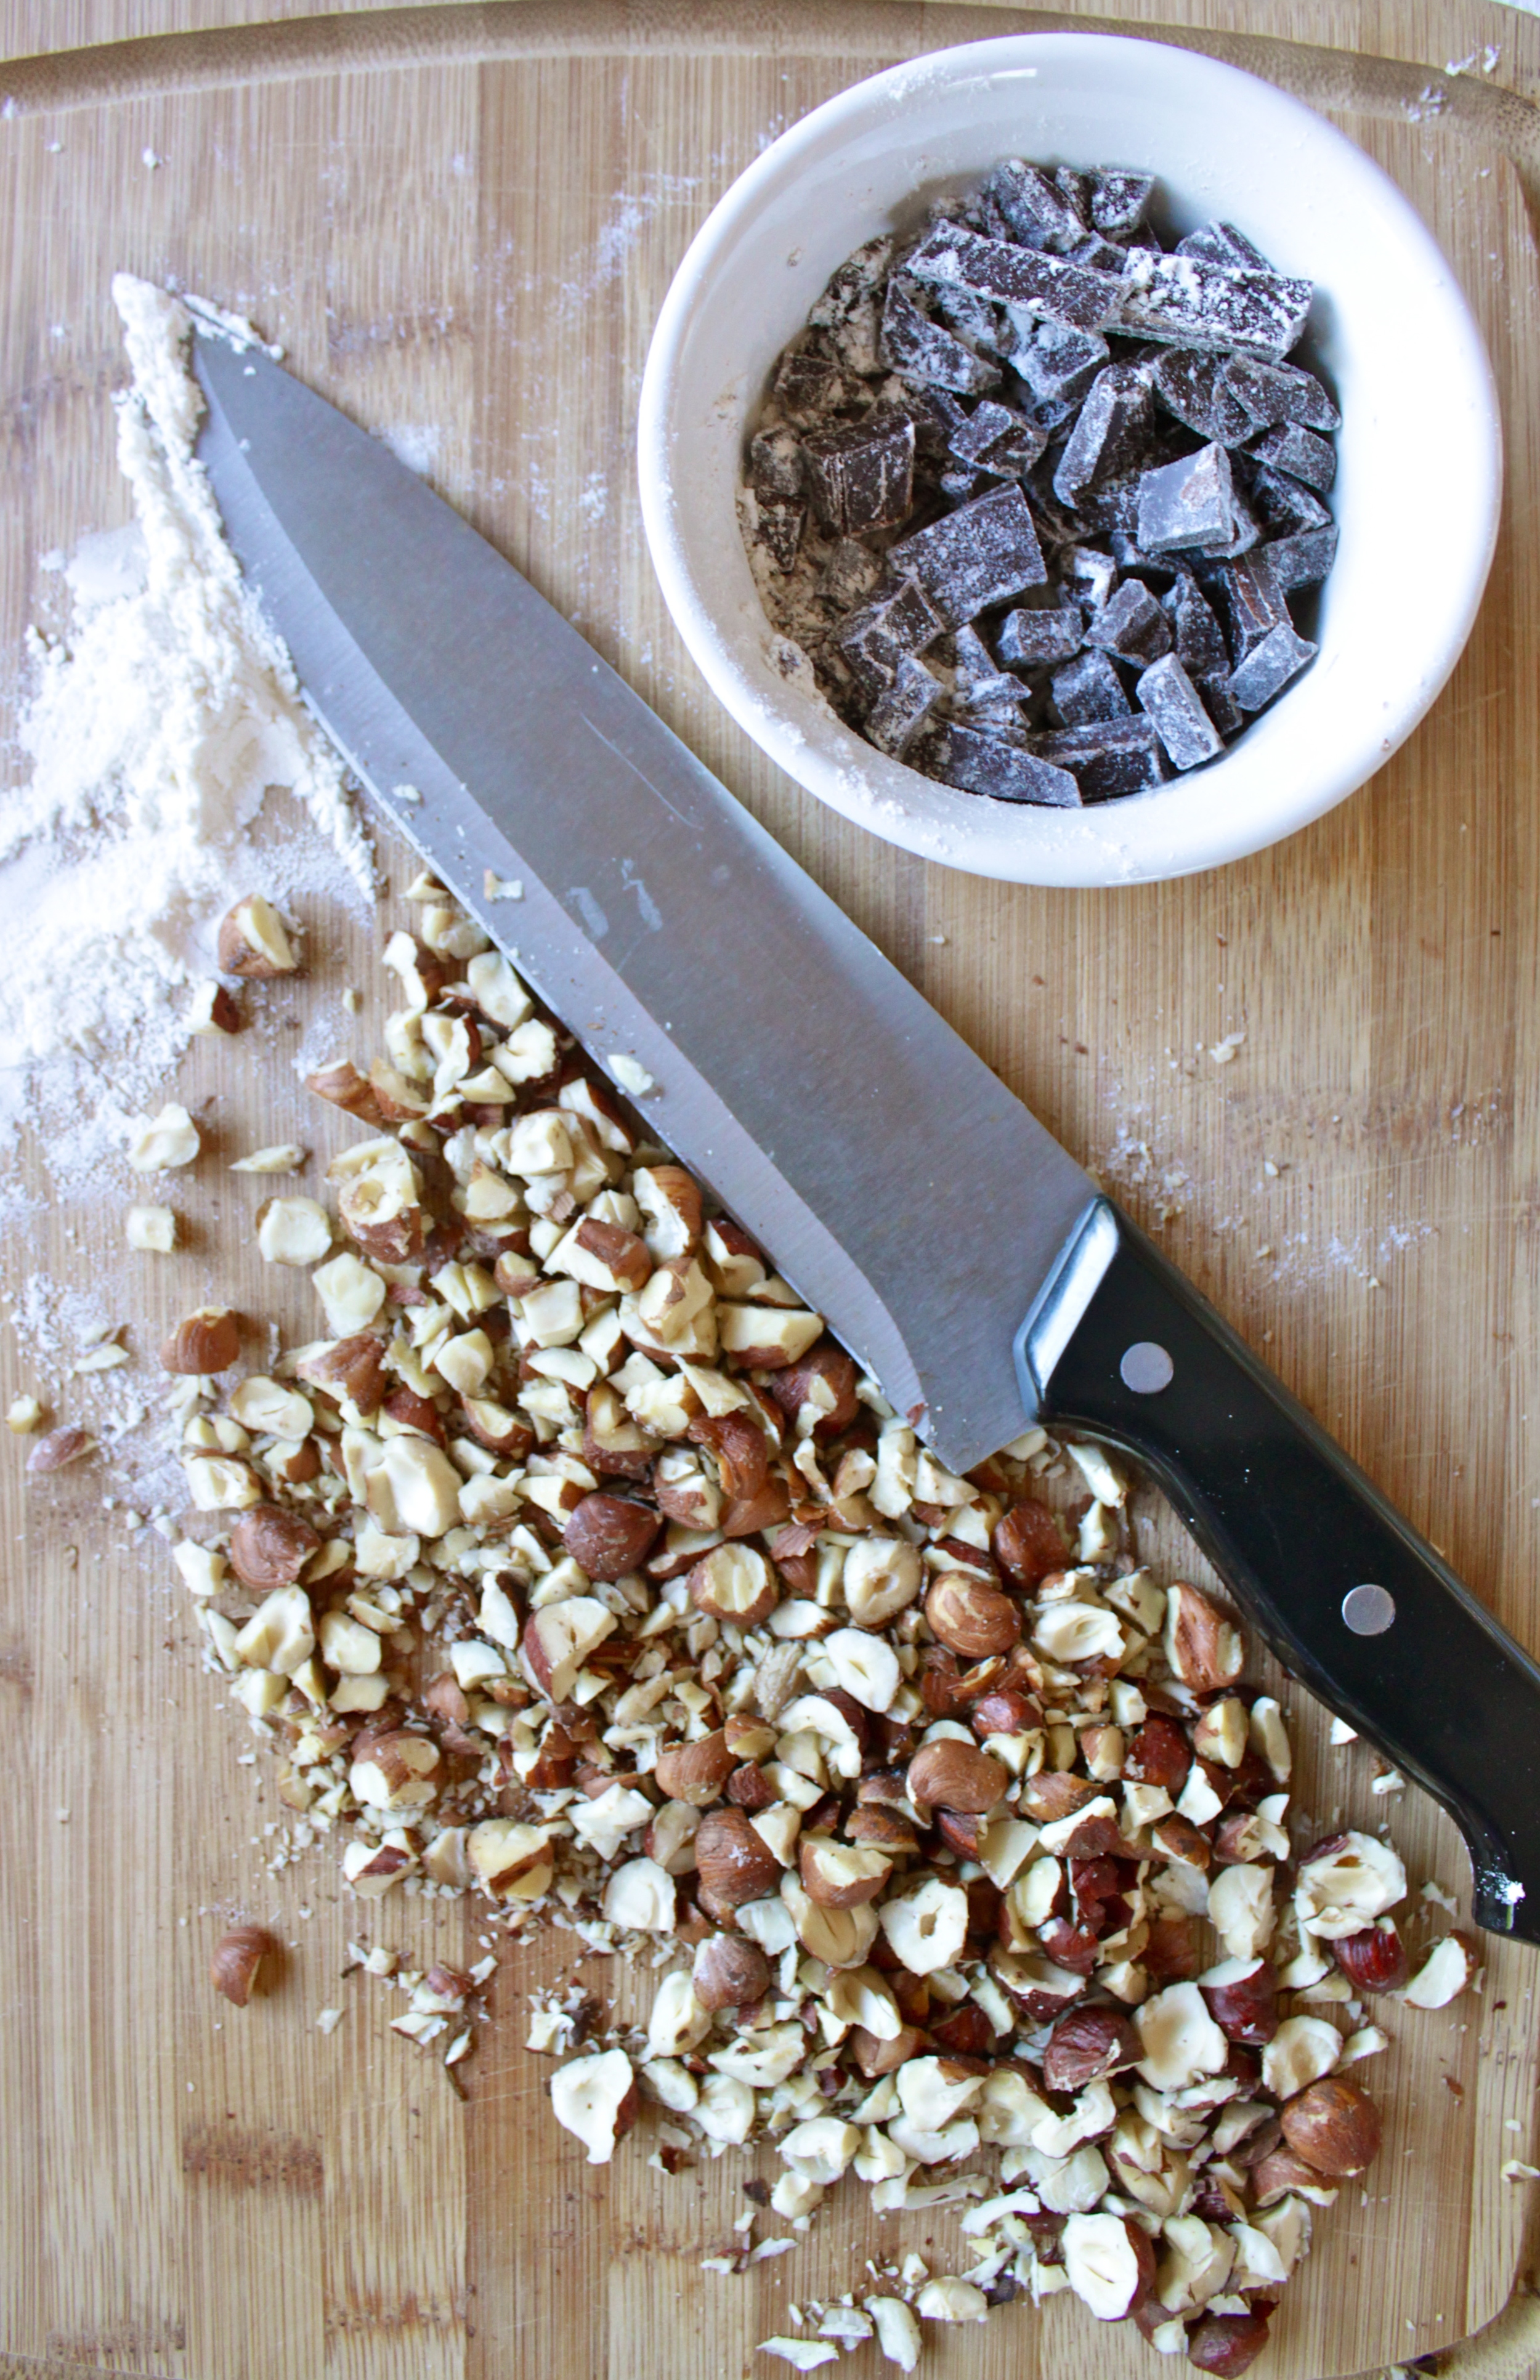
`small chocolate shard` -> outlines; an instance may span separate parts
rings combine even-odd
[[[1066,586],[1073,589],[1093,611],[1099,610],[1110,598],[1118,580],[1117,565],[1111,554],[1095,548],[1082,547],[1059,557],[1060,575]]]
[[[846,394],[842,374],[827,357],[806,350],[797,350],[782,358],[771,392],[776,404],[789,420],[806,426],[837,410],[845,400]]]
[[[803,493],[803,469],[801,443],[794,431],[783,426],[759,433],[750,443],[749,475],[752,485],[760,495],[800,501]]]
[[[1275,270],[1257,248],[1233,225],[1217,221],[1202,225],[1178,241],[1174,253],[1180,256],[1191,256],[1211,264],[1231,269],[1250,269],[1271,273]]]
[[[882,561],[867,548],[853,539],[843,539],[834,543],[816,587],[817,596],[839,618],[853,611],[873,594],[882,577]]]
[[[902,659],[920,653],[941,634],[946,624],[913,577],[907,577],[891,594],[875,601],[839,625],[834,639],[858,681],[876,697],[892,684]]]
[[[1081,395],[1110,357],[1107,340],[1097,333],[1078,330],[1065,324],[1043,321],[1024,312],[1011,315],[1020,336],[1008,359],[1039,403],[1066,401]]]
[[[1329,491],[1334,481],[1336,462],[1335,450],[1328,440],[1292,422],[1272,426],[1255,441],[1249,452],[1262,464],[1303,482],[1323,495]]]
[[[823,526],[836,535],[854,536],[865,531],[901,525],[912,508],[916,440],[913,421],[901,417],[885,415],[880,408],[860,422],[831,430],[810,431],[802,442],[807,490]]]
[[[1220,674],[1194,680],[1209,718],[1226,744],[1233,739],[1246,724],[1245,716],[1231,693],[1228,671]]]
[[[1209,717],[1194,684],[1173,651],[1161,657],[1141,674],[1134,688],[1139,704],[1150,719],[1171,763],[1179,771],[1194,768],[1218,756],[1223,750],[1223,739]]]
[[[1019,487],[1011,483],[978,498],[890,549],[889,566],[913,577],[947,626],[959,626],[1031,586],[1046,583],[1048,576],[1029,507]]]
[[[1000,476],[1023,477],[1039,458],[1048,443],[1046,432],[1013,408],[991,399],[984,399],[951,438],[951,452],[963,462]]]
[[[1151,555],[1231,545],[1238,527],[1230,456],[1223,446],[1212,443],[1192,455],[1142,475],[1139,480],[1135,535],[1140,547]]]
[[[1052,703],[1065,727],[1086,725],[1130,716],[1133,708],[1115,668],[1103,651],[1087,650],[1053,673],[1049,684]]]
[[[1268,361],[1279,361],[1304,333],[1314,294],[1310,282],[1254,269],[1229,269],[1191,255],[1159,255],[1134,249],[1128,250],[1121,329],[1130,335],[1192,347],[1256,356]]]
[[[1153,368],[1153,384],[1158,398],[1170,413],[1201,438],[1229,447],[1243,445],[1255,431],[1256,422],[1241,399],[1228,389],[1224,376],[1232,358],[1176,346],[1157,359]]]
[[[1267,559],[1267,548],[1261,547],[1233,562],[1220,565],[1212,577],[1226,612],[1231,650],[1234,663],[1239,664],[1277,627],[1288,625],[1288,612]]]
[[[1052,485],[1061,501],[1073,508],[1086,491],[1099,481],[1116,477],[1140,458],[1148,441],[1153,411],[1148,371],[1141,365],[1113,364],[1099,372],[1090,387],[1055,470]]]
[[[952,722],[937,728],[926,747],[925,758],[928,772],[952,786],[996,799],[1059,808],[1081,807],[1081,791],[1074,774],[1012,744]]]
[[[1288,363],[1267,364],[1253,358],[1228,358],[1221,368],[1224,386],[1259,426],[1291,423],[1315,431],[1332,432],[1340,426],[1340,411],[1316,375],[1304,369]]]
[[[988,194],[1014,240],[1030,249],[1066,252],[1085,237],[1088,224],[1073,199],[1040,168],[1019,160],[1006,160],[997,166],[986,184]]]
[[[1072,773],[1085,802],[1122,798],[1155,789],[1169,780],[1170,771],[1153,724],[1145,717],[1069,728],[1037,737],[1035,748],[1041,759]]]
[[[1147,665],[1172,648],[1171,625],[1158,601],[1139,579],[1128,578],[1093,618],[1086,628],[1086,643],[1127,661]]]
[[[999,660],[1012,667],[1031,667],[1058,664],[1073,657],[1084,642],[1084,619],[1077,607],[1066,605],[1049,610],[1020,609],[1008,613],[997,634],[996,650]]]
[[[1285,595],[1298,588],[1317,584],[1328,575],[1336,557],[1338,531],[1334,522],[1323,528],[1301,531],[1269,542],[1265,549],[1267,562],[1279,590]]]
[[[943,692],[940,684],[921,661],[905,655],[899,661],[891,686],[885,689],[867,712],[863,727],[867,739],[879,749],[895,759],[903,757],[922,722]]]
[[[1287,618],[1262,638],[1231,674],[1228,690],[1243,711],[1254,712],[1261,709],[1316,657],[1317,646],[1300,638]]]
[[[1090,186],[1089,212],[1092,226],[1110,238],[1127,240],[1141,227],[1155,186],[1154,175],[1126,169],[1103,167],[1084,177]]]
[[[1251,472],[1250,504],[1266,531],[1286,534],[1332,526],[1332,516],[1328,507],[1301,480],[1262,468]]]
[[[751,489],[744,500],[754,506],[752,531],[755,543],[768,554],[774,567],[782,574],[792,571],[797,557],[806,516],[806,507],[802,502],[758,494]]]
[[[1024,681],[1008,671],[1000,671],[978,632],[969,625],[957,629],[952,639],[955,704],[964,710],[985,715],[979,723],[987,724],[990,717],[1029,700],[1030,690]],[[998,723],[992,732],[1000,732]]]
[[[940,285],[932,290],[932,301],[939,315],[966,344],[993,355],[1001,352],[1000,311],[995,305],[966,289]]]
[[[938,225],[906,261],[904,271],[919,281],[962,286],[998,302],[1081,330],[1098,332],[1120,321],[1124,285],[1122,276],[1088,270],[1058,256],[990,240],[951,225]]]
[[[807,316],[814,327],[831,328],[844,321],[860,304],[879,291],[891,264],[894,243],[891,237],[879,236],[859,249],[837,269]]]
[[[964,342],[923,313],[895,280],[889,282],[881,326],[880,351],[882,363],[904,378],[968,395],[981,395],[1000,383],[1000,366],[978,355]]]
[[[1230,658],[1219,620],[1192,577],[1185,575],[1180,577],[1162,601],[1171,623],[1176,656],[1194,681],[1229,674]]]

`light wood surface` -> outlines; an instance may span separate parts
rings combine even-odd
[[[374,427],[434,429],[433,480],[564,609],[1065,1140],[1107,1179],[1522,1639],[1540,1647],[1536,1316],[1540,746],[1535,678],[1540,303],[1527,212],[1540,27],[1495,6],[1154,0],[1124,11],[1317,92],[1421,206],[1462,275],[1491,341],[1510,444],[1505,533],[1476,636],[1431,720],[1370,788],[1289,845],[1210,878],[1112,894],[1041,892],[964,879],[867,840],[776,775],[708,698],[667,620],[643,552],[630,458],[637,382],[653,313],[693,227],[767,136],[883,59],[991,26],[1049,21],[974,7],[581,6],[338,12],[331,57],[256,83],[246,50],[70,59],[71,45],[240,25],[249,0],[16,0],[0,10],[0,54],[59,53],[0,129],[1,650],[10,662],[48,590],[35,558],[122,517],[105,400],[121,370],[106,285],[118,266],[180,281],[254,317],[304,376]],[[873,2220],[851,2188],[795,2253],[730,2281],[699,2271],[743,2204],[739,2158],[671,2180],[633,2156],[590,2172],[542,2101],[546,2066],[522,2050],[524,1992],[558,1964],[554,1945],[505,1965],[463,2107],[440,2070],[385,2030],[397,2004],[373,1982],[338,1979],[348,1937],[474,1953],[474,1914],[349,1902],[324,1850],[273,1876],[274,1784],[198,1665],[188,1602],[156,1538],[128,1534],[95,1470],[22,1495],[19,1454],[0,1454],[0,1710],[14,1782],[1,1803],[0,2342],[28,2368],[244,2380],[564,2380],[747,2374],[788,2301],[856,2286],[864,2256],[915,2244],[947,2270],[959,2244],[950,2216]],[[1391,2128],[1364,2204],[1346,2190],[1287,2299],[1260,2380],[1321,2380],[1435,2351],[1491,2320],[1525,2268],[1528,2192],[1500,2180],[1503,2158],[1536,2156],[1534,1958],[1488,1943],[1485,1999],[1388,2020],[1396,2048],[1374,2074]],[[152,1379],[161,1322],[212,1295],[309,1330],[303,1290],[279,1301],[241,1245],[261,1189],[222,1171],[237,1144],[294,1136],[322,1157],[349,1135],[302,1101],[285,1034],[356,982],[375,1001],[374,934],[314,905],[307,981],[266,998],[268,1028],[184,1070],[214,1135],[186,1193],[188,1253],[127,1269],[116,1251],[128,1177],[38,1216],[3,1254],[8,1292],[33,1273],[99,1287]],[[1132,2333],[1093,2334],[1063,2301],[933,2339],[927,2369],[955,2380],[1158,2370]],[[289,1948],[279,1986],[241,2014],[210,1994],[207,1952],[233,1912],[270,1922]],[[1327,1752],[1319,1712],[1290,1694],[1308,1747],[1301,1806],[1374,1818],[1366,1755]],[[1394,1821],[1414,1876],[1467,1887],[1454,1830],[1412,1794]],[[1408,121],[1427,73],[1491,42],[1498,64]],[[0,1342],[0,1397],[49,1381]],[[304,33],[308,0],[269,0],[261,14]],[[1233,1029],[1247,1038],[1228,1067],[1199,1052]]]

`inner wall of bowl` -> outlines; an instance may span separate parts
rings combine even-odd
[[[1483,368],[1453,276],[1407,203],[1371,163],[1321,120],[1257,80],[1187,53],[1106,37],[1046,36],[975,45],[893,71],[838,99],[777,143],[725,200],[681,345],[672,396],[675,528],[697,600],[697,657],[721,697],[787,767],[842,809],[954,864],[1065,881],[1086,880],[1087,845],[1125,850],[1128,873],[1169,872],[1176,846],[1194,845],[1194,868],[1258,846],[1321,811],[1366,776],[1425,710],[1449,665],[1448,584],[1470,576],[1470,522],[1485,503],[1488,446]],[[939,786],[879,755],[786,681],[740,542],[734,503],[744,442],[777,359],[836,265],[879,230],[912,224],[933,196],[971,186],[1002,155],[1050,163],[1133,164],[1158,175],[1167,218],[1182,229],[1218,214],[1236,223],[1278,266],[1317,285],[1309,341],[1344,411],[1332,505],[1340,528],[1340,556],[1319,608],[1317,662],[1224,759],[1144,799],[1081,813],[1022,813]],[[1029,827],[1038,850],[1019,868],[1002,865],[1002,847]],[[1437,457],[1438,503],[1426,496],[1428,458]]]

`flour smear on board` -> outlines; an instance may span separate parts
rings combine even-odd
[[[349,796],[344,766],[303,706],[289,658],[244,587],[194,445],[202,403],[186,359],[193,319],[187,305],[149,284],[122,273],[113,283],[133,381],[115,399],[117,458],[136,515],[130,528],[83,540],[67,571],[72,625],[57,642],[30,638],[36,674],[18,732],[30,779],[0,795],[0,922],[6,954],[6,999],[0,1005],[0,1136],[12,1137],[23,1119],[39,1126],[49,1168],[61,1187],[115,1147],[186,1045],[191,983],[212,973],[218,920],[241,894],[260,890],[281,904],[298,888],[365,905],[373,894],[372,852]],[[273,790],[291,795],[280,816],[263,807]],[[210,309],[200,310],[237,335],[253,335]]]

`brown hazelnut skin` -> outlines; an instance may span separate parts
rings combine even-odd
[[[1200,1985],[1201,1993],[1214,2021],[1229,2041],[1253,2047],[1264,2046],[1278,2032],[1279,2020],[1276,2003],[1276,1972],[1264,1958],[1255,1975],[1229,1985]]]
[[[655,1509],[623,1498],[598,1492],[586,1495],[568,1516],[563,1533],[564,1547],[591,1579],[611,1582],[635,1571],[649,1554],[664,1524]]]
[[[239,1318],[228,1309],[205,1308],[185,1318],[164,1342],[161,1354],[163,1369],[176,1375],[209,1375],[224,1371],[238,1358],[240,1344]]]
[[[970,1662],[1005,1652],[1021,1638],[1021,1613],[1011,1598],[996,1588],[961,1572],[946,1572],[935,1580],[925,1600],[925,1618],[937,1640]]]
[[[49,1432],[35,1442],[28,1455],[26,1469],[31,1475],[44,1475],[58,1471],[77,1460],[90,1449],[93,1442],[89,1433],[79,1427],[67,1426]]]
[[[1053,2027],[1043,2058],[1043,2080],[1049,2090],[1076,2093],[1091,2082],[1134,2062],[1140,2054],[1137,2039],[1128,2020],[1113,2008],[1098,2007],[1073,2010],[1060,2018]]]
[[[242,1925],[229,1930],[215,1946],[210,1961],[210,1978],[214,1988],[235,2006],[246,2007],[263,1959],[275,1949],[274,1942],[265,1930],[253,1925]]]
[[[1187,2358],[1197,2369],[1218,2375],[1218,2380],[1234,2380],[1246,2371],[1268,2342],[1268,2322],[1267,2314],[1255,2311],[1244,2315],[1205,2314],[1187,2335]]]
[[[701,2006],[709,2010],[752,2006],[763,1998],[770,1986],[770,1969],[762,1949],[738,1935],[715,1934],[701,1942],[696,1952],[691,1986]]]
[[[230,1563],[236,1575],[247,1585],[265,1592],[294,1584],[322,1543],[317,1532],[304,1519],[273,1503],[261,1503],[241,1512],[231,1531]]]
[[[653,1776],[660,1789],[668,1798],[703,1808],[719,1799],[736,1764],[726,1744],[724,1733],[720,1729],[699,1741],[669,1747],[659,1755]]]
[[[940,1739],[922,1745],[909,1764],[906,1779],[909,1799],[921,1808],[937,1807],[978,1815],[995,1806],[1006,1791],[1007,1777],[1002,1765],[990,1756],[958,1740]]]
[[[1399,1989],[1407,1980],[1409,1970],[1406,1950],[1392,1919],[1381,1922],[1333,1942],[1331,1948],[1340,1969],[1358,1989],[1377,1994]]]
[[[831,1337],[821,1340],[796,1363],[773,1375],[769,1390],[788,1420],[794,1420],[807,1396],[813,1380],[821,1380],[834,1400],[831,1410],[818,1422],[813,1435],[821,1440],[836,1437],[848,1428],[860,1408],[855,1391],[857,1373],[854,1358]]]
[[[1383,2128],[1379,2110],[1365,2092],[1340,2074],[1321,2077],[1284,2104],[1279,2118],[1286,2143],[1318,2172],[1334,2179],[1359,2174],[1371,2163],[1380,2148]]]
[[[1036,1499],[1025,1498],[1013,1504],[996,1524],[990,1545],[996,1560],[1010,1584],[1019,1589],[1030,1589],[1048,1574],[1064,1566],[1067,1545],[1053,1513]]]
[[[781,1865],[741,1809],[730,1806],[708,1812],[696,1835],[697,1867],[702,1889],[697,1895],[703,1906],[729,1913],[747,1902],[777,1891],[782,1873]]]
[[[1192,1748],[1182,1729],[1173,1720],[1160,1714],[1153,1714],[1143,1721],[1128,1742],[1122,1773],[1125,1780],[1162,1787],[1176,1795],[1186,1780],[1193,1760]]]

